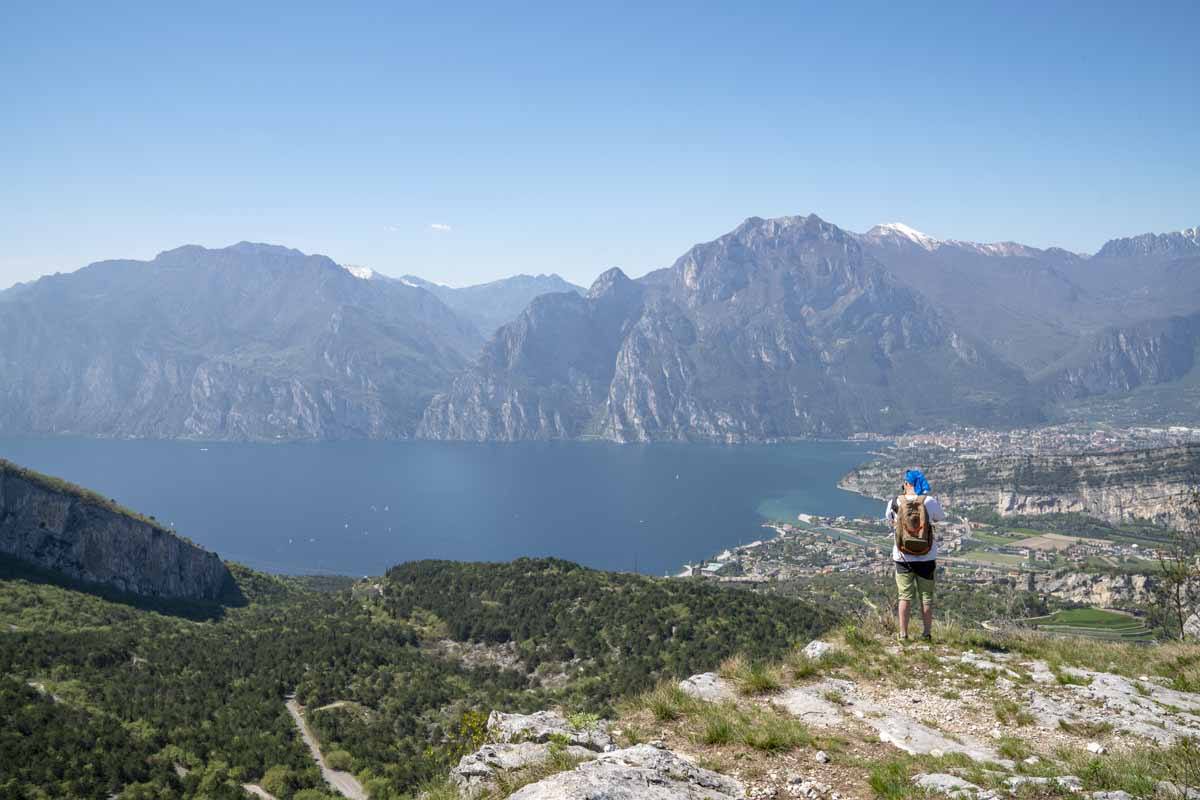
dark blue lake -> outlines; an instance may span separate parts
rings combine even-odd
[[[504,560],[527,555],[561,557],[593,567],[661,574],[678,570],[686,561],[712,556],[725,547],[761,538],[763,520],[793,518],[796,513],[879,515],[878,503],[835,488],[839,476],[868,457],[866,444],[818,442],[762,446],[673,445],[621,446],[595,443],[471,444],[416,442],[341,442],[274,445],[66,439],[0,439],[0,457],[87,486],[143,513],[150,514],[223,557],[271,572],[379,574],[393,564],[413,559]]]

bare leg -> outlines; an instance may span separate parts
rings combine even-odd
[[[899,634],[901,638],[907,638],[910,615],[910,601],[906,600],[900,600],[898,605],[899,627]]]
[[[931,636],[933,616],[933,608],[932,603],[923,605],[922,609],[923,627],[924,628],[923,632],[925,636]]]

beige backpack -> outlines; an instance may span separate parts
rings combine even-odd
[[[932,550],[934,538],[933,525],[926,512],[924,496],[901,495],[897,499],[897,512],[895,516],[895,543],[901,553],[914,556],[925,556]]]

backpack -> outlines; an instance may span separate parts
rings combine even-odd
[[[897,511],[895,517],[895,543],[900,552],[908,555],[919,556],[927,555],[931,551],[933,544],[933,525],[926,513],[924,496],[902,496],[898,497],[896,503]]]

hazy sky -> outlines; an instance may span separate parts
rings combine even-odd
[[[279,243],[395,274],[409,272],[457,285],[520,272],[556,272],[583,284],[614,264],[635,275],[670,263],[693,243],[715,238],[748,217],[814,212],[851,231],[900,220],[935,236],[986,241],[1007,239],[1092,252],[1110,237],[1200,225],[1200,3],[947,3],[943,6],[776,3],[603,4],[455,3],[162,3],[0,3],[0,286],[111,257],[146,258],[186,242],[220,247],[243,239]]]

